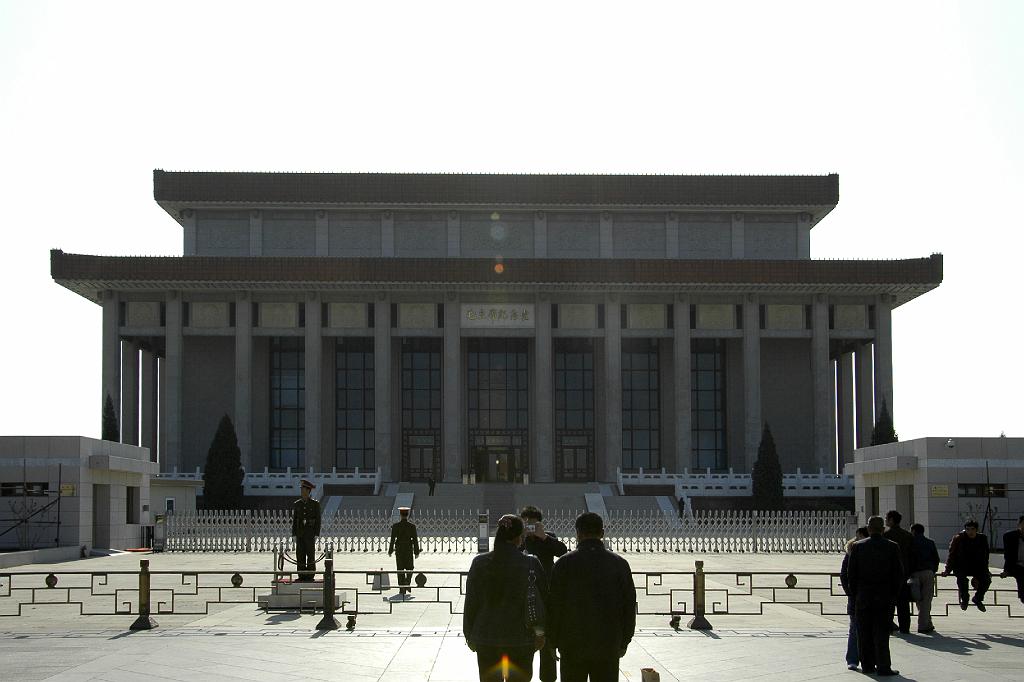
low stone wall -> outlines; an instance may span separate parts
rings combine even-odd
[[[0,568],[4,568],[32,564],[43,564],[67,561],[81,558],[82,548],[76,546],[72,546],[0,553]]]

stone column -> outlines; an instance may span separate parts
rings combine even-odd
[[[603,481],[612,482],[616,480],[616,469],[622,466],[622,423],[621,324],[620,303],[617,295],[608,295],[605,300],[605,359],[605,438],[604,473],[597,472]]]
[[[873,407],[873,380],[872,357],[873,350],[870,344],[865,343],[858,346],[855,353],[856,392],[857,448],[870,446],[874,424]]]
[[[121,353],[122,403],[120,430],[121,430],[121,442],[132,445],[139,445],[139,353],[138,346],[130,341],[123,341]]]
[[[262,215],[259,209],[250,210],[250,256],[258,256],[262,255]]]
[[[326,211],[321,210],[316,212],[315,219],[315,252],[316,256],[321,257],[329,256],[329,217]]]
[[[183,362],[182,305],[180,293],[176,291],[170,291],[166,298],[165,328],[166,346],[162,379],[163,390],[161,432],[162,441],[161,454],[163,471],[182,470],[182,372]]]
[[[666,258],[671,259],[676,259],[680,257],[679,238],[679,224],[678,213],[671,212],[666,215],[666,242],[665,246],[666,250]]]
[[[392,444],[391,409],[392,363],[390,327],[390,300],[386,292],[382,292],[377,295],[374,305],[374,448],[376,465],[381,469],[383,480],[390,482],[400,478],[392,470]]]
[[[443,397],[443,432],[444,462],[443,481],[448,482],[461,482],[461,472],[464,465],[463,448],[464,440],[461,395],[462,369],[460,326],[460,302],[456,293],[449,293],[445,295],[444,316]]]
[[[391,257],[395,255],[394,217],[391,211],[384,211],[381,215],[381,257]]]
[[[446,255],[449,257],[459,257],[461,250],[461,229],[460,216],[457,211],[449,211],[447,218],[447,244]]]
[[[600,258],[614,258],[614,241],[613,218],[612,214],[608,212],[602,212],[600,216],[599,231],[599,252]]]
[[[150,462],[157,462],[157,444],[156,440],[157,422],[156,407],[158,402],[157,389],[157,358],[150,350],[141,350],[141,383],[140,445],[150,449]]]
[[[834,401],[832,365],[829,352],[829,314],[827,297],[821,293],[814,297],[812,312],[812,374],[813,396],[813,437],[815,465],[827,472],[835,467],[831,464],[835,459],[834,410]]]
[[[535,387],[534,394],[536,403],[532,412],[534,419],[533,465],[530,469],[530,481],[543,482],[553,482],[555,478],[553,447],[553,357],[551,321],[551,303],[548,294],[541,294],[535,305],[535,330],[534,377]]]
[[[193,256],[198,255],[197,222],[196,212],[191,209],[185,209],[180,213],[183,230],[183,256]]]
[[[304,427],[305,431],[305,453],[304,468],[319,472],[323,470],[323,463],[321,457],[321,443],[322,439],[321,428],[321,374],[323,347],[321,323],[321,303],[319,294],[311,293],[305,299],[305,351],[304,355],[305,401],[304,413],[305,417]]]
[[[673,352],[674,382],[674,397],[676,433],[675,448],[676,452],[675,463],[675,472],[679,473],[684,469],[693,467],[692,454],[691,429],[692,425],[691,390],[691,341],[689,301],[685,296],[680,296],[678,302],[674,303],[673,319],[674,323]]]
[[[854,361],[852,353],[843,353],[837,363],[837,386],[839,457],[840,470],[853,461],[853,454],[856,439],[854,417]]]
[[[102,295],[102,377],[100,411],[101,419],[108,395],[113,403],[114,414],[118,416],[120,429],[121,382],[120,313],[120,302],[116,293],[112,291],[104,291]]]
[[[874,384],[876,416],[881,413],[883,401],[894,421],[892,349],[892,297],[887,294],[883,294],[878,297],[875,308],[876,312],[875,317],[876,322],[874,352]]]
[[[757,456],[762,432],[761,383],[760,318],[759,298],[755,295],[747,293],[742,307],[743,323],[744,402],[744,439],[745,473],[752,472]]]
[[[545,211],[536,211],[534,215],[534,258],[547,258],[547,220]]]
[[[252,303],[248,293],[241,293],[235,299],[235,375],[234,420],[243,469],[248,473],[262,469],[254,465],[252,458],[252,368],[253,336]]]

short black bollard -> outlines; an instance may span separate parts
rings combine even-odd
[[[139,587],[139,616],[130,627],[131,630],[149,630],[155,628],[157,625],[156,621],[150,616],[151,610],[149,560],[140,560]]]
[[[696,571],[694,577],[694,616],[689,622],[687,626],[689,629],[700,630],[713,630],[712,626],[705,617],[706,602],[705,601],[705,577],[703,567],[704,561],[696,561]]]
[[[333,569],[333,558],[327,558],[324,563],[323,596],[323,617],[316,627],[317,630],[335,630],[340,627],[335,617],[335,579]]]

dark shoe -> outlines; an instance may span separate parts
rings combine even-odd
[[[968,608],[968,603],[966,599],[961,599],[960,602],[960,606],[961,610],[966,611]]]
[[[858,671],[858,666],[855,664],[848,664],[848,670],[854,671]]]
[[[879,676],[895,676],[899,675],[899,670],[889,669],[887,670],[878,670],[876,674]]]
[[[978,609],[983,612],[987,611],[987,609],[983,602],[979,601],[974,602]]]
[[[867,675],[874,675],[876,671],[877,670],[873,667],[869,668],[863,668],[862,672]]]

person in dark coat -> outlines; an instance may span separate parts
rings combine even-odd
[[[909,633],[911,619],[910,610],[911,593],[908,582],[910,574],[912,559],[913,535],[901,527],[902,515],[896,510],[890,510],[886,513],[885,520],[886,529],[883,536],[887,539],[896,543],[900,549],[901,561],[904,568],[903,584],[897,597],[895,606],[897,623],[890,625],[890,631],[898,631],[905,634]]]
[[[606,549],[603,542],[603,520],[599,515],[589,512],[580,515],[576,521],[578,548],[559,559],[552,570],[548,620],[548,635],[561,654],[560,672],[563,682],[585,682],[589,676],[591,682],[616,682],[619,678],[619,660],[626,652],[635,631],[637,600],[630,565],[626,560]]]
[[[307,582],[313,581],[316,572],[315,553],[315,544],[321,528],[321,508],[319,502],[311,497],[311,491],[316,487],[313,483],[303,478],[300,482],[300,491],[301,497],[293,503],[291,532],[295,540],[298,581]]]
[[[560,541],[554,533],[546,531],[543,522],[543,513],[534,506],[526,506],[520,512],[520,516],[524,523],[525,530],[522,549],[526,553],[537,557],[544,569],[549,580],[555,558],[560,557],[568,552],[566,545]],[[549,640],[539,653],[540,665],[540,682],[554,682],[557,677],[557,660],[555,649]]]
[[[935,576],[939,567],[939,557],[935,543],[925,536],[925,529],[923,525],[915,523],[911,527],[913,541],[910,574],[911,595],[917,607],[918,615],[918,633],[929,633],[935,630],[931,617],[931,606],[934,594]]]
[[[533,654],[545,645],[545,625],[543,621],[531,625],[527,623],[527,592],[532,581],[540,601],[548,601],[547,579],[540,561],[536,557],[520,552],[524,530],[523,521],[517,516],[509,514],[499,519],[493,550],[474,558],[467,578],[463,625],[463,633],[468,647],[476,653],[481,682],[501,682],[503,676],[511,682],[524,682],[532,679]]]
[[[1017,529],[1009,531],[1003,537],[1004,559],[1004,566],[1000,578],[1012,577],[1016,580],[1018,596],[1021,602],[1024,603],[1024,515],[1019,517]]]
[[[884,522],[881,517],[873,516],[868,521],[869,538],[854,543],[851,553],[848,572],[849,594],[853,600],[858,634],[858,650],[863,673],[884,676],[898,675],[898,671],[892,669],[889,645],[889,627],[895,602],[901,586],[905,581],[899,546],[883,537]]]
[[[420,553],[420,548],[418,541],[416,526],[409,521],[410,507],[399,507],[400,520],[392,525],[388,555],[396,554],[396,567],[398,571],[398,582],[400,587],[399,596],[411,594],[411,580],[414,567],[414,557],[418,557]]]
[[[427,478],[428,488],[428,496],[434,496],[435,492],[436,480],[431,476]]]
[[[950,543],[946,564],[942,576],[955,575],[958,589],[961,610],[967,610],[969,597],[970,577],[975,578],[976,588],[975,596],[970,600],[981,612],[986,610],[983,599],[991,583],[991,575],[989,571],[989,548],[987,537],[979,532],[979,524],[973,520],[968,520],[964,525],[964,530],[954,536]]]
[[[848,597],[847,610],[850,622],[848,634],[847,649],[845,658],[849,670],[857,670],[860,661],[859,657],[857,639],[857,631],[854,605],[849,584],[849,562],[853,546],[857,541],[869,538],[867,527],[861,527],[856,529],[854,538],[848,541],[841,565],[840,578],[841,586]]]

